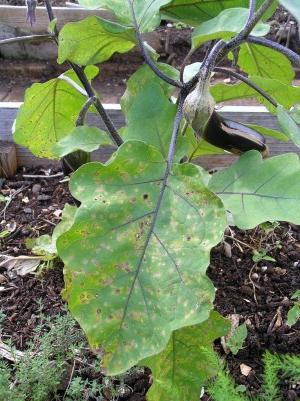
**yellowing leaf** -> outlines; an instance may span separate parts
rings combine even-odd
[[[72,175],[70,185],[72,193],[81,203],[71,229],[60,237],[57,244],[59,254],[65,263],[66,285],[65,295],[71,311],[86,333],[92,347],[103,349],[103,362],[108,374],[113,375],[123,372],[141,360],[162,351],[167,344],[173,331],[186,326],[200,323],[208,319],[214,296],[214,288],[205,273],[208,265],[211,248],[219,242],[226,226],[225,212],[219,199],[207,189],[203,182],[201,170],[195,166],[187,164],[174,165],[169,173],[165,158],[153,147],[137,141],[128,141],[121,146],[109,164],[91,163],[81,167]]]

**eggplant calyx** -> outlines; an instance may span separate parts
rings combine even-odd
[[[214,111],[215,105],[215,101],[210,92],[210,80],[205,80],[199,79],[199,80],[195,88],[187,97],[185,101],[183,106],[184,116],[187,121],[192,127],[196,133],[196,134],[204,132],[205,127],[211,116]]]

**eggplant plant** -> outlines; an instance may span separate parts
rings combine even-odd
[[[265,38],[270,28],[268,21],[278,6],[276,0],[231,0],[217,1],[195,0],[80,0],[82,7],[107,9],[113,14],[113,21],[91,16],[79,22],[68,23],[59,32],[50,2],[45,0],[50,22],[48,35],[58,44],[58,63],[68,62],[70,69],[60,76],[45,83],[35,84],[27,90],[15,124],[14,138],[17,143],[28,147],[37,157],[64,158],[77,152],[87,155],[99,147],[112,146],[113,154],[106,163],[94,162],[83,164],[85,157],[79,157],[70,179],[70,192],[80,203],[71,226],[57,239],[56,247],[64,265],[65,285],[64,296],[71,312],[86,333],[91,348],[102,355],[103,371],[108,375],[120,374],[135,365],[149,366],[152,370],[153,384],[147,396],[149,401],[196,401],[205,382],[216,373],[204,349],[212,349],[214,340],[229,331],[229,323],[213,309],[215,288],[206,274],[212,248],[219,243],[229,222],[243,229],[250,229],[266,221],[287,221],[300,225],[300,165],[298,155],[291,153],[269,158],[264,136],[271,136],[282,141],[291,140],[300,148],[299,112],[300,88],[293,85],[294,66],[300,66],[300,56],[286,48]],[[118,131],[104,108],[90,81],[100,72],[95,65],[107,61],[115,53],[127,53],[138,44],[145,62],[129,79],[120,105],[127,124]],[[193,26],[192,47],[180,70],[158,61],[159,55],[144,42],[143,34],[157,28],[163,18]],[[255,125],[244,125],[224,119],[216,112],[215,105],[223,101],[254,97],[277,116],[281,129],[276,131]],[[194,163],[196,157],[207,154],[221,154],[227,152],[239,154],[238,162],[212,175]],[[213,72],[221,72],[239,80],[235,84],[210,83]],[[86,123],[87,111],[99,114],[106,128],[101,130]],[[204,60],[189,65],[190,56],[201,46],[210,42]],[[299,19],[299,7],[294,7],[296,0],[280,0]],[[237,72],[221,66],[226,60],[234,58]]]

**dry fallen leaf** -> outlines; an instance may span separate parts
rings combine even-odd
[[[62,211],[63,210],[58,209],[54,211],[53,214],[54,216],[58,218],[61,217]]]
[[[12,222],[7,223],[5,227],[7,231],[8,230],[11,233],[15,231],[17,227],[17,223],[14,221],[10,221]]]
[[[20,360],[24,355],[24,353],[20,351],[11,349],[12,348],[2,342],[1,338],[0,340],[0,356],[12,362],[16,362]]]
[[[281,305],[277,310],[276,313],[273,318],[268,327],[267,332],[269,334],[274,331],[278,329],[283,325],[282,310],[283,309]]]
[[[224,241],[223,244],[224,248],[224,252],[226,256],[226,257],[231,258],[232,258],[232,248],[230,244],[228,242]]]
[[[240,366],[240,370],[242,374],[243,375],[247,377],[250,373],[252,369],[252,368],[245,364],[241,364]]]
[[[15,257],[7,255],[0,255],[0,266],[6,269],[10,278],[13,278],[17,276],[24,276],[27,274],[32,273],[36,271],[41,261],[41,257],[21,256]]]
[[[275,273],[281,276],[281,275],[285,275],[287,271],[288,270],[279,267],[275,267],[274,269]]]

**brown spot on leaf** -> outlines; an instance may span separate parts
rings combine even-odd
[[[116,268],[124,271],[129,272],[131,271],[130,266],[128,262],[124,262],[124,263],[116,265]]]

